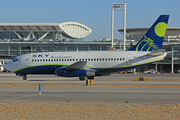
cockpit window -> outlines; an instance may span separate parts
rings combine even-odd
[[[18,61],[18,58],[15,58],[11,61],[15,62]]]

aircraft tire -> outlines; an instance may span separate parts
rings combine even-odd
[[[86,76],[79,76],[79,80],[82,81],[86,80]]]
[[[26,80],[27,78],[27,76],[23,76],[23,78],[21,79]]]

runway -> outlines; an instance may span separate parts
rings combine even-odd
[[[174,76],[171,74],[167,75],[159,75],[161,76],[153,75],[148,75],[149,81],[135,81],[131,80],[138,76],[144,76],[144,74],[134,75],[130,74],[122,75],[115,75],[99,77],[95,78],[94,84],[99,86],[86,86],[84,81],[79,81],[78,78],[69,78],[55,77],[52,75],[44,75],[28,76],[29,84],[27,81],[23,81],[20,77],[15,75],[11,73],[10,74],[6,73],[0,73],[0,84],[20,84],[25,85],[30,84],[28,85],[35,84],[60,84],[78,85],[81,87],[71,87],[67,86],[61,87],[42,87],[42,93],[43,94],[39,95],[39,87],[10,87],[0,86],[0,101],[61,101],[84,102],[118,102],[122,103],[128,101],[131,103],[152,103],[156,102],[165,103],[180,103],[180,88],[137,88],[105,87],[100,85],[133,85],[131,86],[138,85],[180,85],[180,81],[178,79],[180,74],[174,74]],[[167,78],[160,81],[159,82],[158,79]],[[153,79],[157,79],[157,81],[153,81]],[[126,81],[121,79],[128,79]],[[167,81],[171,79],[173,81]]]

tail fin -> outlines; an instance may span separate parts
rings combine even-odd
[[[168,21],[169,17],[169,15],[160,15],[158,19],[156,21],[147,32],[143,37],[136,45],[129,49],[127,50],[130,51],[154,51],[162,48],[162,45],[163,41],[166,31]]]

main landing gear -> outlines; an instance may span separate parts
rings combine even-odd
[[[25,74],[22,79],[25,80],[27,79],[27,76]]]
[[[94,80],[94,76],[90,76],[86,78],[90,79]]]
[[[86,80],[86,76],[79,76],[79,80],[82,81]],[[91,76],[87,77],[87,80],[90,79],[94,80],[94,76]]]
[[[79,80],[82,81],[86,80],[86,76],[79,76]]]

